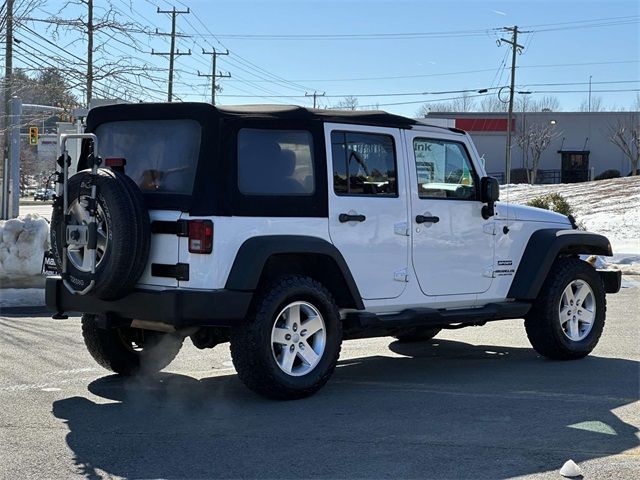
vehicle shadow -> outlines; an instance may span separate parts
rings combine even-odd
[[[531,349],[486,347],[436,339],[422,344],[391,343],[390,348],[398,357],[368,357],[342,361],[329,384],[314,397],[290,403],[265,400],[246,390],[234,374],[200,379],[165,372],[150,378],[124,379],[111,375],[91,382],[88,390],[98,398],[73,397],[53,402],[53,415],[68,425],[67,443],[74,453],[77,469],[88,478],[100,478],[103,474],[127,477],[164,478],[240,477],[281,478],[503,478],[558,469],[569,457],[578,462],[613,455],[638,446],[637,431],[611,411],[639,400],[639,362],[596,356],[573,362],[554,362],[541,359]]]

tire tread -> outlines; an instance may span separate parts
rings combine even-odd
[[[341,338],[342,334],[338,308],[330,292],[319,282],[309,277],[300,275],[289,275],[283,277],[261,292],[256,299],[249,315],[250,320],[233,329],[231,339],[231,353],[234,365],[241,380],[248,388],[260,394],[270,398],[285,400],[305,398],[313,394],[326,384],[333,373],[340,353],[341,347],[339,343],[329,366],[313,384],[305,388],[288,388],[274,375],[272,370],[262,361],[259,353],[266,343],[271,344],[271,338],[266,333],[271,328],[264,328],[262,322],[270,321],[269,312],[274,304],[284,295],[288,292],[303,287],[328,302],[337,318],[338,332],[335,333]]]
[[[559,360],[568,360],[582,358],[589,354],[597,344],[602,333],[606,316],[606,300],[603,287],[599,278],[593,267],[578,258],[558,258],[552,267],[542,287],[537,299],[533,303],[532,308],[525,318],[525,327],[528,338],[532,346],[539,354],[548,358]],[[594,284],[590,284],[594,292],[597,310],[592,330],[593,336],[587,337],[588,343],[578,348],[573,348],[567,343],[559,339],[554,323],[558,321],[557,303],[559,299],[558,295],[563,291],[569,281],[579,273],[590,277]]]

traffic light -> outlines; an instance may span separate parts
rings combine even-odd
[[[32,127],[29,127],[29,145],[38,145],[38,136],[39,134],[38,127]]]

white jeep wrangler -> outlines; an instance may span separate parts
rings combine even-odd
[[[59,318],[69,311],[81,312],[85,344],[99,364],[122,375],[158,370],[169,364],[188,335],[197,348],[209,348],[230,340],[233,361],[241,380],[251,389],[268,397],[288,399],[310,396],[325,384],[335,368],[343,339],[391,335],[406,342],[430,339],[442,329],[481,325],[494,320],[523,318],[531,345],[544,357],[573,360],[588,355],[597,344],[605,323],[605,294],[619,291],[620,272],[597,271],[578,254],[613,255],[609,241],[603,236],[577,230],[571,218],[543,210],[498,203],[498,182],[486,175],[470,137],[461,130],[424,125],[418,121],[382,112],[347,112],[276,106],[213,107],[207,103],[116,105],[91,109],[77,173],[68,178],[69,157],[65,152],[58,160],[57,198],[52,221],[52,250],[61,275],[47,278],[46,302]]]

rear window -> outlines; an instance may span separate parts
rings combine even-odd
[[[192,194],[200,147],[201,127],[195,120],[180,120],[154,120],[120,121],[102,124],[95,130],[99,143],[99,153],[102,158],[126,158],[125,173],[135,181],[143,192],[182,194]]]

